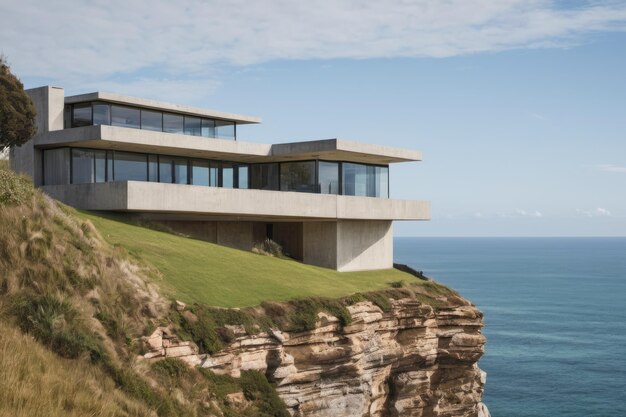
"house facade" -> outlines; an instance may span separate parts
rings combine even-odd
[[[305,263],[346,271],[385,269],[393,266],[392,221],[397,220],[429,220],[430,204],[424,201],[389,199],[389,164],[421,160],[420,152],[335,139],[277,144],[259,144],[237,140],[237,126],[262,122],[259,118],[220,112],[100,92],[66,97],[62,88],[48,86],[27,90],[37,109],[38,134],[26,144],[11,149],[10,159],[13,169],[31,176],[35,184],[52,197],[80,209],[123,212],[129,217],[162,224],[193,237],[249,251],[255,243],[270,238],[281,244],[289,255]]]

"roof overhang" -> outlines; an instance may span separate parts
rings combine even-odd
[[[233,121],[239,124],[256,124],[261,123],[261,118],[254,116],[247,116],[236,114],[175,104],[153,100],[122,95],[113,93],[101,92],[94,92],[85,94],[70,96],[65,97],[65,104],[72,104],[96,101],[100,101],[133,106],[197,116],[223,120]]]
[[[364,143],[354,141],[339,139],[332,139],[276,144],[272,145],[270,157],[273,160],[279,161],[313,159],[318,159],[340,161],[346,161],[385,165],[391,163],[417,161],[421,161],[422,157],[421,152],[418,151]]]
[[[235,162],[262,163],[308,160],[314,159],[385,165],[392,163],[421,160],[421,153],[417,151],[336,139],[288,143],[270,145],[249,142],[207,138],[194,136],[102,125],[97,125],[53,131],[38,135],[34,139],[34,144],[39,148],[48,148],[64,146],[83,147],[172,155],[211,159],[221,159]]]

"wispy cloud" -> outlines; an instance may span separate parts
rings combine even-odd
[[[374,2],[359,0],[322,0],[314,2],[284,0],[247,2],[243,0],[193,0],[182,3],[170,1],[98,0],[89,2],[24,0],[0,2],[0,46],[22,78],[41,79],[76,88],[97,81],[116,79],[123,83],[132,82],[142,95],[150,92],[155,80],[175,78],[183,82],[217,78],[219,66],[244,66],[277,60],[346,58],[351,59],[400,57],[445,57],[522,48],[565,47],[577,44],[590,32],[626,30],[626,5],[622,2],[589,0],[574,8],[562,9],[562,2],[543,0],[480,0],[476,1],[452,0],[446,2],[393,0]],[[143,81],[147,76],[152,82]]]
[[[609,164],[602,164],[604,165],[599,165],[598,164],[597,169],[604,172],[625,173],[626,173],[626,166],[621,166]]]
[[[495,215],[500,218],[539,218],[543,217],[543,213],[537,210],[527,210],[516,208],[515,210],[507,212],[499,212]]]
[[[604,208],[599,207],[591,210],[588,210],[576,209],[576,212],[580,215],[587,217],[609,217],[612,215],[610,211]]]

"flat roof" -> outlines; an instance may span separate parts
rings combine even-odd
[[[186,114],[223,120],[233,121],[239,124],[256,124],[261,123],[261,118],[254,116],[247,116],[188,106],[153,100],[122,95],[114,93],[102,92],[94,92],[84,94],[69,96],[65,97],[65,104],[71,104],[94,101],[102,101],[121,104],[131,105],[140,107]]]
[[[270,155],[271,159],[283,161],[285,160],[320,159],[343,161],[350,161],[374,164],[384,164],[400,162],[422,161],[422,155],[420,151],[364,143],[343,139],[336,138],[332,139],[294,142],[278,144],[273,144],[271,148]]]
[[[210,159],[217,158],[239,162],[260,163],[320,159],[321,160],[342,161],[382,165],[401,162],[420,161],[422,156],[420,151],[375,145],[340,139],[332,139],[276,144],[265,144],[241,141],[217,139],[103,125],[95,125],[48,132],[35,137],[36,147],[77,146],[134,151],[146,153],[157,153]]]

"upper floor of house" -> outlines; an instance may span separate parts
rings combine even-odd
[[[263,144],[240,141],[237,137],[237,125],[261,123],[260,118],[185,106],[103,92],[66,96],[62,87],[41,87],[27,90],[38,111],[38,133],[32,142],[38,156],[33,162],[36,185],[55,185],[131,181],[141,181],[229,188],[270,190],[385,198],[389,198],[389,163],[421,160],[421,154],[417,151],[336,139],[274,144]]]

